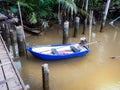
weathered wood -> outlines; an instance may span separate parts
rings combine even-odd
[[[18,79],[17,80],[17,76],[16,76],[13,68],[11,64],[9,64],[4,66],[3,65],[4,77],[5,75],[5,80],[8,80],[9,78],[13,78],[13,80],[9,80],[7,83],[9,89],[12,90],[16,90],[13,88],[18,87],[15,89],[19,88],[20,85],[21,89],[22,89],[22,88]]]
[[[43,90],[49,90],[49,73],[48,64],[43,64],[42,67],[42,72],[43,84]]]
[[[85,34],[87,23],[87,15],[85,15],[84,23],[83,27],[83,31],[82,34]],[[85,9],[86,13],[88,10],[88,0],[86,0],[86,4]]]
[[[10,29],[8,24],[5,24],[5,30],[6,28],[5,32],[6,30],[5,34],[6,40],[5,39],[6,45],[7,47],[10,52],[10,46],[11,42],[10,37]]]
[[[8,81],[13,79],[13,77],[10,78],[6,79],[8,80],[4,80],[0,81],[0,85],[8,82]]]
[[[0,66],[2,66],[6,65],[11,64],[11,62],[8,62],[0,64]]]
[[[23,28],[24,30],[24,26],[23,23],[21,10],[19,1],[16,3],[18,4],[18,8],[20,17],[21,27],[22,25],[21,29],[22,27],[21,31],[23,35],[24,44],[23,42],[23,44],[21,43],[23,45],[24,49],[24,53],[19,56],[25,55],[26,56],[27,56],[26,45],[25,34]],[[21,51],[22,51],[22,50],[21,49]]]
[[[92,30],[92,25],[93,15],[93,11],[90,11],[90,13],[89,20],[90,18],[89,23],[89,44],[91,42],[91,38]]]
[[[69,32],[69,22],[67,21],[64,22],[63,35],[63,44],[66,44],[68,42]]]
[[[2,69],[0,66],[0,81],[1,81],[5,80]],[[8,90],[6,83],[2,83],[4,84],[0,84],[0,89],[3,90]]]
[[[1,34],[4,40],[6,41],[6,33],[5,24],[1,24],[1,31],[2,33]]]
[[[58,7],[58,23],[61,24],[62,24],[61,13],[60,15],[61,11],[60,7],[61,8],[60,0],[59,0],[58,4],[59,2]]]
[[[102,32],[102,30],[105,24],[108,11],[110,4],[111,0],[107,0],[107,4],[106,5],[104,13],[103,11],[103,16],[100,29],[100,32]]]
[[[75,18],[74,27],[74,33],[73,37],[77,37],[77,33],[79,29],[80,18],[78,17]]]
[[[20,56],[24,56],[26,53],[26,46],[25,39],[22,26],[17,26],[16,28],[17,36],[17,40],[19,53]]]
[[[10,30],[10,35],[12,48],[14,58],[15,57],[17,56],[16,51],[16,47],[15,49],[16,44],[16,40],[15,37],[16,37],[13,30]]]
[[[23,81],[20,76],[18,72],[13,63],[13,61],[6,46],[4,41],[1,36],[0,34],[0,43],[3,43],[4,52],[5,50],[6,52],[5,58],[4,56],[2,57],[0,57],[1,65],[0,63],[1,67],[0,67],[2,71],[0,72],[3,74],[2,78],[4,78],[0,80],[6,88],[2,90],[27,90],[26,86],[24,85]],[[0,87],[2,87],[1,84]],[[9,79],[12,78],[14,79]],[[10,63],[11,61],[11,65]]]
[[[39,28],[30,28],[24,25],[24,30],[29,32],[33,34],[37,34],[37,35],[41,33],[43,31]]]

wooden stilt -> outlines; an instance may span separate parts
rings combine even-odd
[[[87,24],[87,15],[85,15],[84,23],[83,27],[83,31],[82,34],[85,34],[85,32]],[[86,13],[88,10],[88,0],[86,0],[86,4],[85,9]]]
[[[23,30],[22,26],[17,26],[16,28],[17,36],[17,40],[19,53],[20,56],[24,56],[26,53],[26,49],[25,51],[26,47],[26,44],[25,43]]]
[[[68,42],[69,32],[69,23],[70,22],[66,21],[64,23],[63,36],[63,44],[66,44]]]
[[[43,84],[43,90],[49,90],[49,73],[48,64],[43,64],[42,67],[42,72]]]
[[[89,23],[89,44],[91,42],[91,38],[92,30],[92,25],[93,15],[93,11],[90,11],[90,13],[89,20],[90,18]]]
[[[102,32],[102,30],[105,24],[108,11],[110,4],[111,0],[107,0],[107,4],[106,5],[104,13],[103,11],[103,16],[100,29],[100,32]]]
[[[10,52],[10,46],[11,42],[10,37],[10,30],[8,24],[5,24],[5,38],[6,36],[5,42],[8,49]]]
[[[74,33],[73,37],[77,37],[77,33],[79,29],[80,18],[78,17],[76,17],[75,20],[74,29]]]
[[[16,50],[15,46],[16,44],[15,35],[13,30],[11,30],[10,33],[11,42],[13,54],[14,57],[18,56],[16,54]]]

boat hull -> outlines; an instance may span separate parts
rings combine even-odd
[[[34,47],[30,47],[26,49],[35,57],[43,60],[53,61],[51,60],[58,60],[70,58],[77,57],[85,56],[87,53],[88,55],[89,49],[85,46],[82,47],[86,48],[86,50],[81,52],[77,52],[70,54],[66,54],[60,55],[62,54],[58,55],[52,55],[39,53],[32,50],[33,48]],[[51,47],[64,46],[68,46],[72,44],[58,44],[56,45],[51,45],[47,47]],[[38,48],[40,48],[39,46]]]

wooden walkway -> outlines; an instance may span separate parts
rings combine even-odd
[[[0,35],[0,90],[27,90],[26,86],[24,85],[23,81],[20,76],[20,75],[17,70],[15,66],[14,67],[14,63],[8,51],[8,49],[7,49],[3,39],[2,38],[1,33]]]

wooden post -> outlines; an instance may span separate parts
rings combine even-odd
[[[76,17],[75,20],[74,30],[74,34],[73,37],[76,37],[77,35],[77,33],[79,29],[80,18],[78,17]]]
[[[5,31],[6,33],[5,28],[5,24],[1,24],[1,34],[3,38],[4,42],[6,38],[6,36]]]
[[[24,39],[24,35],[22,26],[17,26],[16,28],[17,38],[18,48],[19,52],[19,56],[24,56],[26,53],[26,49],[25,51],[26,47],[26,43]]]
[[[85,33],[87,22],[87,15],[85,15],[84,23],[83,28],[83,33],[81,34],[85,34]],[[85,9],[86,13],[88,10],[88,0],[86,0],[86,4]]]
[[[10,30],[10,35],[12,48],[14,58],[15,57],[17,56],[16,51],[15,44],[16,46],[16,37],[14,31],[15,30]]]
[[[49,73],[48,64],[43,64],[42,67],[42,72],[43,84],[43,90],[49,90]]]
[[[100,32],[102,32],[102,30],[105,24],[108,11],[111,0],[107,0],[107,4],[106,5],[104,13],[103,11],[103,16],[100,29]]]
[[[89,22],[89,44],[91,41],[91,37],[92,29],[92,25],[93,15],[93,11],[90,11]]]
[[[58,21],[61,26],[61,22],[62,23],[60,12],[60,8],[61,8],[60,4],[60,0],[59,0],[58,9]]]
[[[96,24],[96,20],[93,14],[92,24],[95,25]]]
[[[64,23],[63,36],[63,44],[66,44],[68,42],[69,30],[69,22],[66,20]]]
[[[5,24],[5,34],[6,40],[5,38],[6,45],[9,51],[10,51],[10,46],[11,42],[10,37],[10,30],[8,24]]]

